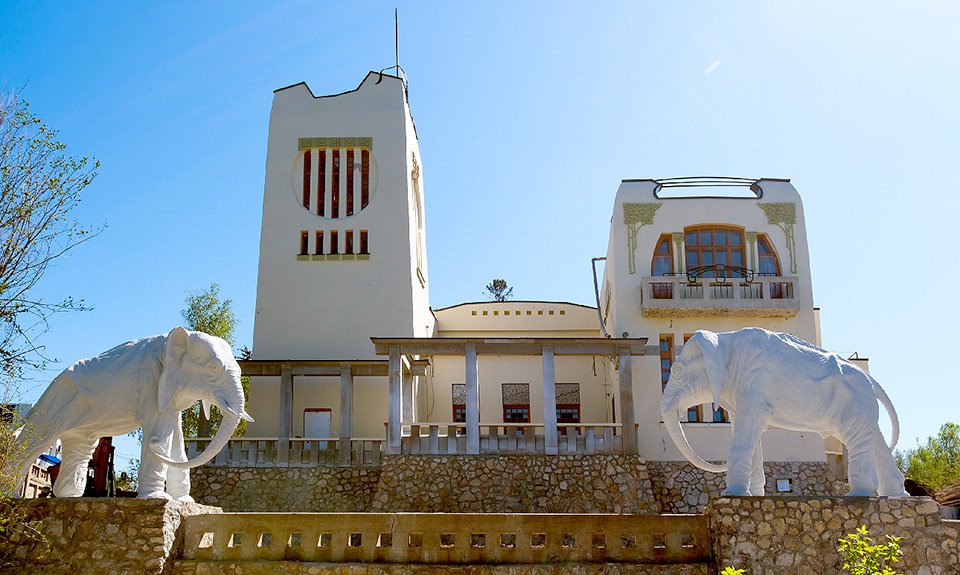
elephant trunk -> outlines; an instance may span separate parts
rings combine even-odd
[[[208,462],[218,455],[221,450],[225,447],[239,424],[240,419],[246,414],[242,412],[239,414],[228,411],[224,411],[222,420],[217,432],[203,452],[192,459],[182,462],[173,460],[164,456],[160,453],[156,453],[158,457],[171,467],[182,469],[196,467],[204,464]]]
[[[687,439],[680,423],[676,408],[662,411],[665,427],[672,440],[682,454],[695,466],[706,471],[714,473],[723,473],[727,471],[727,464],[715,464],[708,462],[700,457],[693,449]]]

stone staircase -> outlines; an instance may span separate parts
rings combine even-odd
[[[525,514],[415,513],[228,513],[192,516],[184,518],[182,548],[172,570],[177,575],[226,575],[326,573],[357,575],[404,575],[416,573],[455,573],[463,575],[618,574],[706,575],[716,572],[712,558],[708,519],[705,515]]]

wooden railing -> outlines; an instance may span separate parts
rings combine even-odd
[[[712,560],[707,516],[697,515],[522,514],[318,513],[291,514],[279,513],[226,513],[185,517],[183,559],[203,561],[251,561],[288,560],[318,562],[406,563],[417,564],[500,564],[629,562],[666,564],[685,563],[705,563]]]
[[[276,438],[260,437],[232,438],[226,447],[207,465],[230,467],[332,467],[339,466],[339,440],[335,438],[293,438],[284,440]],[[355,467],[379,466],[382,462],[383,445],[385,440],[381,438],[355,438],[351,440],[350,466]],[[187,456],[191,458],[203,450],[210,443],[210,438],[186,438]]]
[[[499,423],[481,423],[480,454],[520,453],[542,454],[546,452],[543,430],[544,425],[540,423],[507,424]],[[570,453],[603,454],[622,453],[622,438],[619,424],[591,423],[574,423],[570,424],[558,424],[558,450],[559,454]],[[410,426],[410,433],[401,438],[401,454],[467,454],[465,430],[462,423],[415,423]]]

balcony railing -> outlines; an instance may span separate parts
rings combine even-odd
[[[207,465],[223,467],[328,467],[347,466],[339,462],[338,438],[301,438],[283,439],[263,437],[232,438],[226,447]],[[350,441],[351,450],[350,467],[375,467],[382,464],[384,438],[355,438]],[[187,456],[192,457],[203,451],[210,442],[210,438],[186,438]]]
[[[797,297],[798,278],[791,276],[762,276],[750,274],[730,274],[724,277],[692,277],[684,275],[646,277],[642,278],[640,300],[643,315],[649,317],[681,317],[685,316],[736,317],[793,317],[799,312],[800,306]]]
[[[501,423],[481,424],[480,449],[481,454],[506,454],[517,453],[540,454],[546,453],[543,431],[544,425],[535,423],[505,424]],[[622,438],[619,424],[583,423],[558,424],[558,454],[605,454],[622,453]],[[462,423],[416,423],[410,426],[410,433],[401,437],[401,454],[455,455],[468,453],[465,432]]]

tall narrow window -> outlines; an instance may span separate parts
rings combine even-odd
[[[452,384],[452,410],[453,422],[466,422],[466,388],[465,384]]]
[[[767,237],[763,235],[757,235],[757,242],[759,274],[766,276],[777,276],[781,275],[779,262],[777,256],[772,247]]]
[[[340,163],[340,154],[338,149],[332,149],[333,161],[331,191],[331,210],[330,217],[334,218],[338,218],[340,214],[339,206],[340,200],[340,172],[341,168]]]
[[[302,199],[303,207],[309,210],[310,208],[311,181],[312,169],[312,150],[307,149],[304,153],[303,162],[303,186]]]
[[[355,172],[354,165],[354,149],[349,149],[347,150],[346,187],[346,216],[350,216],[353,215],[354,209],[354,176]]]
[[[369,254],[368,234],[368,230],[360,230],[360,249],[359,254]]]
[[[728,226],[699,226],[685,229],[685,255],[688,273],[696,268],[700,268],[699,276],[710,278],[717,277],[717,268],[721,266],[728,268],[746,268],[744,252],[743,230]],[[726,271],[722,274],[728,277],[742,277],[742,273]]]
[[[661,334],[659,338],[659,351],[662,391],[669,379],[673,356],[673,334]]]
[[[673,273],[672,237],[667,234],[663,234],[659,240],[655,249],[651,267],[651,276],[666,276]]]
[[[361,161],[362,165],[361,172],[361,209],[366,208],[369,202],[369,179],[370,163],[369,150],[363,149],[361,155]]]
[[[319,255],[323,254],[323,246],[324,232],[321,230],[315,232],[315,254]]]
[[[345,254],[354,254],[354,244],[353,240],[354,234],[353,230],[345,230]]]
[[[301,231],[300,238],[300,246],[299,255],[308,255],[308,231]]]
[[[325,215],[325,203],[326,183],[325,179],[326,171],[326,150],[322,148],[319,152],[318,168],[317,205],[317,214],[323,218]]]
[[[338,230],[330,230],[330,254],[339,254]]]

